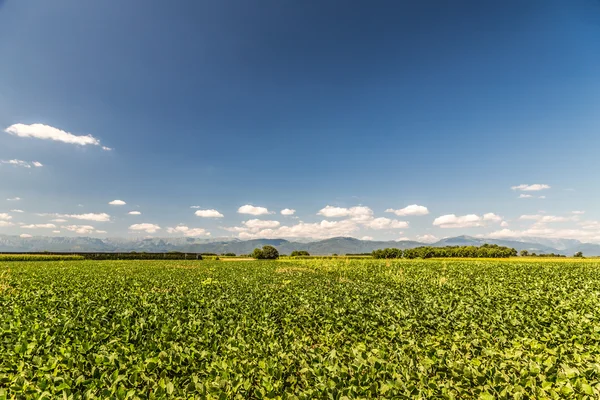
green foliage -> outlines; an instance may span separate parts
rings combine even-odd
[[[309,252],[304,250],[295,250],[291,252],[290,256],[293,257],[310,256]]]
[[[481,246],[457,246],[437,247],[425,246],[404,250],[404,258],[411,259],[422,258],[420,259],[433,258],[507,258],[517,256],[517,250],[503,246],[501,246],[494,244],[485,244]]]
[[[262,249],[263,258],[267,260],[273,260],[279,258],[279,254],[278,250],[274,247],[269,245],[265,245]]]
[[[526,250],[521,250],[520,252],[520,256],[525,257],[527,257],[529,254],[530,253]]]
[[[576,253],[575,252],[574,257],[578,258],[582,258],[583,257],[583,253],[580,251]]]
[[[279,258],[279,254],[278,250],[274,247],[269,245],[266,245],[261,249],[256,248],[253,252],[252,255],[253,258],[263,260],[273,260]]]
[[[242,261],[223,264],[211,261],[136,261],[0,262],[0,398],[229,399],[346,399],[361,398],[400,399],[595,399],[600,397],[600,296],[600,263],[592,259],[532,260],[357,260],[289,259],[285,261]]]
[[[393,259],[402,258],[403,254],[403,251],[399,249],[395,248],[386,248],[384,249],[374,250],[372,253],[372,257],[376,259]]]

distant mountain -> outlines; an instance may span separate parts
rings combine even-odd
[[[428,245],[437,247],[450,246],[480,246],[484,244],[495,244],[542,254],[553,253],[571,255],[581,250],[585,256],[600,256],[600,245],[581,242],[573,239],[551,239],[531,237],[508,240],[502,239],[479,238],[470,236],[461,236],[446,238],[431,244],[414,241],[368,241],[347,237],[337,237],[323,240],[305,241],[293,241],[282,239],[265,239],[243,240],[228,238],[202,239],[196,238],[158,238],[136,239],[113,238],[101,239],[86,237],[49,237],[37,236],[30,238],[22,238],[18,236],[0,235],[0,252],[39,252],[43,251],[60,252],[166,252],[171,251],[192,252],[249,254],[256,248],[266,245],[271,245],[277,248],[281,254],[289,254],[295,250],[305,250],[315,255],[370,253],[374,250],[390,247],[405,249]]]

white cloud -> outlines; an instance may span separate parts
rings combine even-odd
[[[11,220],[13,217],[7,213],[0,213],[0,220]]]
[[[275,229],[265,229],[253,232],[248,231],[248,228],[235,227],[226,229],[228,230],[240,232],[238,236],[242,239],[263,238],[318,238],[320,239],[341,236],[350,236],[359,229],[356,222],[351,220],[333,221],[324,220],[319,223],[309,223],[299,222],[298,224],[290,226],[281,226]]]
[[[19,197],[14,197],[12,198],[8,198],[5,200],[10,201],[19,201],[22,199]]]
[[[585,214],[585,211],[573,211],[570,213],[577,215],[581,215]]]
[[[263,207],[258,207],[250,205],[243,205],[245,206],[241,206],[238,210],[238,213],[242,214],[259,215],[264,215],[271,214],[271,213],[267,208]]]
[[[24,211],[19,209],[13,209],[11,210],[10,211],[10,212],[19,213],[24,213]]]
[[[272,221],[266,220],[264,220],[253,219],[243,222],[243,223],[247,228],[252,229],[271,229],[280,226],[280,222],[278,221],[270,220]]]
[[[167,232],[171,234],[182,234],[187,237],[210,236],[210,232],[208,232],[204,229],[200,228],[190,228],[184,225],[180,225],[176,227],[168,227]],[[153,232],[148,232],[151,233]]]
[[[0,220],[0,227],[5,227],[12,226],[15,225],[11,222],[3,220]]]
[[[389,229],[403,229],[409,226],[408,222],[404,221],[394,220],[383,217],[375,218],[366,222],[363,222],[364,226],[368,227],[368,228],[376,230]]]
[[[484,221],[495,222],[501,222],[502,220],[503,219],[499,216],[493,213],[487,213],[483,215],[483,219]]]
[[[70,225],[68,226],[62,226],[62,228],[82,235],[87,234],[94,233],[96,229],[92,226],[88,225]]]
[[[51,232],[57,234],[60,233],[62,232],[60,230],[55,230]]]
[[[454,214],[450,214],[448,215],[444,215],[439,217],[434,220],[433,225],[438,226],[442,228],[456,228],[477,227],[482,226],[482,218],[474,214],[472,214],[461,216],[457,216]]]
[[[20,238],[32,238],[33,236],[29,234],[22,234],[21,233]]]
[[[528,194],[521,194],[520,193],[519,198],[533,198],[533,196]]]
[[[102,148],[102,150],[107,151],[111,151],[114,149],[112,148],[107,147],[105,146],[100,147]]]
[[[57,218],[51,221],[56,222],[65,222],[64,218],[71,219],[84,220],[98,222],[106,222],[110,221],[111,215],[104,213],[95,213],[73,214],[64,214],[50,213],[52,214],[44,213],[40,213],[36,215],[43,216],[51,216]]]
[[[52,224],[31,224],[27,225],[22,225],[21,228],[26,229],[55,229],[56,227],[56,225]]]
[[[51,126],[40,124],[31,124],[29,125],[20,123],[12,125],[5,129],[5,132],[18,137],[27,138],[33,138],[56,141],[71,144],[79,145],[83,146],[88,145],[100,146],[100,141],[91,135],[84,135],[78,136]]]
[[[373,237],[369,236],[364,236],[360,239],[363,240],[368,241],[372,241],[373,239]]]
[[[507,227],[509,226],[508,222],[504,221],[502,221],[500,225],[502,227]]]
[[[373,219],[373,211],[369,207],[363,206],[357,206],[349,208],[344,208],[331,206],[327,205],[327,206],[319,211],[316,215],[321,215],[330,218],[349,217],[355,221],[367,221]]]
[[[546,196],[540,196],[537,198],[542,199],[546,199]]]
[[[435,236],[430,234],[427,234],[419,236],[416,237],[417,241],[427,243],[433,243],[438,241],[439,239]]]
[[[521,220],[530,220],[537,221],[537,223],[546,223],[563,222],[574,221],[578,217],[564,217],[548,215],[523,215],[518,218]]]
[[[15,159],[11,159],[13,160],[0,160],[0,164],[5,164],[26,168],[39,167],[43,167],[43,164],[37,161],[29,162],[28,162],[21,160]]]
[[[55,218],[57,219],[52,219],[51,222],[63,223],[68,221],[67,220],[62,218]]]
[[[110,205],[115,205],[120,206],[128,204],[125,201],[121,200],[114,200],[108,203]]]
[[[429,214],[429,210],[425,206],[421,206],[416,204],[413,204],[401,209],[395,210],[391,208],[387,209],[386,212],[394,213],[398,216],[421,216]]]
[[[108,232],[104,230],[96,230],[95,233],[100,234],[105,234]]]
[[[206,209],[204,210],[199,210],[195,211],[195,215],[199,217],[206,218],[223,218],[224,216],[223,214],[218,211],[214,209]]]
[[[132,215],[141,215],[141,212],[139,211],[131,211],[127,214]]]
[[[286,208],[286,209],[281,210],[281,214],[286,216],[290,216],[295,214],[296,210],[294,209],[290,209]]]
[[[129,227],[130,230],[135,231],[144,231],[148,233],[154,233],[161,229],[160,226],[154,224],[146,223],[143,223],[139,224],[134,224]]]
[[[545,184],[522,184],[520,185],[511,187],[512,190],[529,191],[538,191],[552,188],[549,185]]]

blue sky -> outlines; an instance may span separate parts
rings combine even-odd
[[[597,207],[600,127],[600,0],[553,1],[361,2],[321,1],[154,1],[0,0],[0,203],[0,234],[67,236],[157,236],[314,237],[349,236],[379,239],[419,238],[426,240],[462,234],[502,237],[536,236],[567,237],[600,243],[600,211]],[[238,212],[243,205],[267,208],[267,214]],[[222,217],[198,217],[198,210],[216,210]],[[296,210],[293,215],[281,215],[283,208]],[[109,205],[112,200],[123,200],[125,205]]]

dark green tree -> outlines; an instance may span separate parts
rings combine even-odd
[[[576,253],[575,252],[574,257],[579,258],[583,258],[583,253],[580,251]]]
[[[529,254],[530,253],[526,250],[521,250],[520,255],[520,256],[525,257],[527,257]]]

